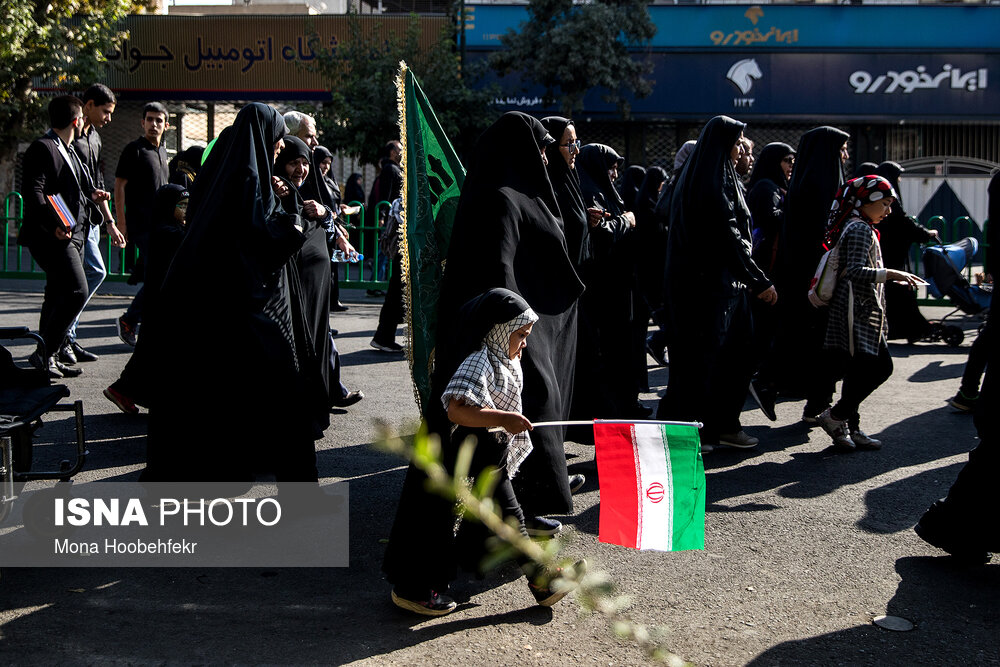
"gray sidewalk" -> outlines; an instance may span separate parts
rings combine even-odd
[[[748,402],[743,417],[748,432],[762,439],[756,451],[718,450],[706,456],[708,499],[705,552],[640,552],[597,542],[598,496],[593,448],[567,445],[571,473],[583,472],[588,478],[567,524],[566,552],[609,572],[633,601],[630,613],[636,621],[669,627],[671,649],[700,665],[823,665],[1000,664],[1000,565],[961,567],[917,538],[910,528],[927,506],[946,491],[975,442],[970,416],[954,413],[944,402],[955,393],[972,337],[958,350],[941,344],[891,345],[896,372],[862,408],[865,430],[885,443],[882,451],[830,454],[827,436],[798,422],[803,403],[780,403],[772,425]],[[351,567],[334,569],[4,569],[0,583],[0,654],[8,664],[98,663],[159,664],[224,663],[411,665],[643,665],[638,649],[615,638],[599,617],[581,616],[571,596],[551,610],[535,607],[524,581],[500,573],[483,581],[461,579],[455,584],[460,610],[433,621],[402,615],[392,607],[379,568],[404,473],[400,461],[371,448],[376,417],[403,424],[418,418],[405,360],[369,348],[381,303],[359,291],[344,291],[349,312],[333,316],[348,387],[366,392],[365,401],[335,414],[317,453],[321,477],[350,482]],[[102,358],[66,384],[84,402],[90,457],[77,482],[136,479],[144,458],[146,415],[124,415],[100,394],[117,376],[131,351],[116,338],[114,323],[129,297],[101,294],[86,309],[79,338]],[[0,283],[0,325],[37,325],[41,282]],[[872,617],[886,613],[905,617],[917,625],[910,633],[893,633],[871,625]],[[191,330],[219,349],[219,377],[232,365],[254,362],[226,357],[224,344],[207,331]],[[666,384],[666,370],[654,369],[649,376],[654,393]],[[207,406],[190,420],[226,419]],[[64,429],[63,419],[54,418],[39,435]]]

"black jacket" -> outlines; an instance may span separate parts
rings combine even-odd
[[[81,239],[85,233],[89,214],[87,201],[93,189],[86,178],[81,182],[60,151],[58,135],[51,131],[33,142],[24,154],[22,165],[22,190],[24,198],[24,217],[18,240],[19,245],[30,246],[36,244],[61,242],[54,236],[54,231],[61,223],[47,199],[49,195],[61,194],[77,223],[72,234]]]

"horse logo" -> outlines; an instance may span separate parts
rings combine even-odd
[[[754,79],[760,79],[762,76],[762,72],[755,60],[751,58],[741,60],[732,65],[727,74],[728,80],[735,85],[742,95],[746,95],[752,88]]]

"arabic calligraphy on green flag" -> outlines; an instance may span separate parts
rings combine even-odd
[[[430,373],[434,358],[434,345],[437,328],[437,307],[440,284],[465,171],[418,82],[405,62],[401,62],[396,84],[399,113],[400,140],[403,147],[402,163],[404,174],[402,197],[405,227],[401,239],[401,249],[407,320],[408,356],[416,399],[422,412],[426,412],[430,391]]]

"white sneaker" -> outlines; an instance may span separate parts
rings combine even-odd
[[[847,450],[855,450],[855,445],[850,436],[847,420],[838,420],[833,418],[831,414],[831,409],[827,408],[821,414],[817,416],[816,420],[833,440],[834,447],[838,449]]]
[[[854,444],[859,448],[876,450],[881,448],[882,444],[880,440],[872,438],[859,429],[850,430],[850,437]]]
[[[723,434],[719,436],[719,444],[736,448],[744,449],[753,448],[759,444],[759,439],[749,435],[742,430],[738,432],[730,434]]]

